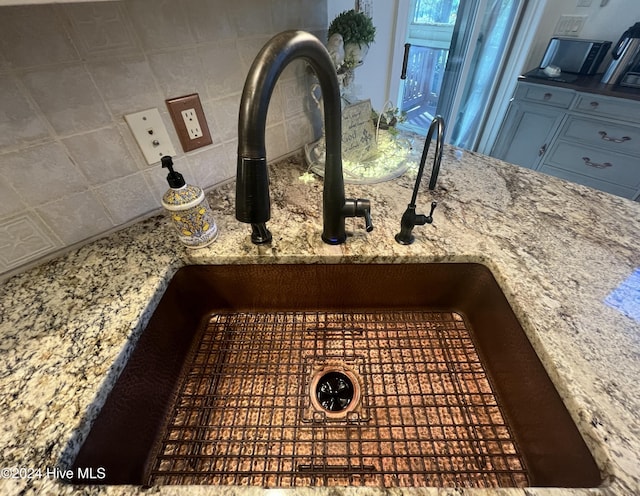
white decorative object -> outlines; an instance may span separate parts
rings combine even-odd
[[[344,179],[345,183],[360,184],[371,184],[391,180],[403,174],[407,169],[410,163],[416,159],[411,140],[397,136],[393,132],[383,131],[375,136],[374,124],[371,119],[371,104],[369,100],[365,100],[346,106],[343,110],[342,143],[343,153],[342,158]],[[305,157],[310,170],[322,177],[324,176],[325,155],[325,143],[324,136],[318,140],[304,146]],[[321,109],[321,100],[312,89],[312,96]]]
[[[345,59],[345,49],[342,35],[338,33],[334,33],[329,39],[327,45],[327,49],[334,63],[337,72],[339,71],[343,64]]]
[[[366,44],[350,43],[346,43],[344,50],[345,52],[344,59],[350,68],[354,68],[359,66],[363,64],[365,58],[368,52],[369,46]]]

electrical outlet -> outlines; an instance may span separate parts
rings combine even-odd
[[[176,153],[157,108],[153,108],[139,112],[130,114],[124,116],[146,160],[149,165],[159,162],[162,156],[175,156]]]
[[[196,114],[195,109],[191,108],[183,111],[181,113],[188,132],[189,138],[193,140],[202,137],[203,135],[202,129],[201,129],[198,118]]]
[[[592,4],[592,0],[578,0],[577,5],[577,7],[590,7]]]
[[[198,94],[192,94],[171,99],[167,99],[166,103],[174,125],[184,151],[186,152],[212,143],[211,137]]]

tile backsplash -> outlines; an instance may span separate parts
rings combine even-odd
[[[126,114],[153,107],[159,108],[177,153],[175,164],[188,180],[207,189],[235,177],[238,109],[244,79],[256,53],[272,35],[286,29],[305,29],[324,39],[327,26],[326,0],[127,0],[93,3],[0,7],[0,210],[0,279],[69,248],[94,238],[159,210],[161,196],[167,188],[165,173],[158,164],[147,165],[123,118]],[[281,76],[272,97],[267,124],[267,150],[270,160],[285,155],[314,139],[308,76],[303,63],[295,61]],[[199,92],[214,144],[184,154],[166,109],[164,99]]]

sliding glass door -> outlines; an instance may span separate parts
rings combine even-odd
[[[425,132],[436,113],[444,76],[460,0],[412,0],[407,30],[406,46],[405,79],[400,89],[399,108],[407,114],[406,126],[418,132]]]
[[[410,45],[406,55],[406,77],[400,85],[398,100],[402,111],[408,112],[406,126],[412,130],[424,133],[434,115],[443,115],[447,124],[447,141],[462,148],[475,149],[479,135],[509,53],[509,48],[523,11],[525,0],[411,0],[408,11],[405,43]]]

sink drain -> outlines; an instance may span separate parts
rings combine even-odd
[[[310,384],[310,390],[311,402],[314,409],[323,413],[328,417],[333,419],[346,417],[348,413],[354,410],[359,404],[361,395],[360,392],[360,382],[353,372],[347,369],[329,367],[331,368],[324,368],[316,372]]]
[[[346,409],[353,399],[354,393],[354,387],[352,382],[347,375],[340,372],[329,372],[320,378],[316,387],[316,398],[323,409],[333,412],[338,412]]]

